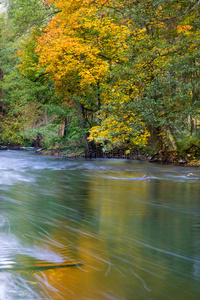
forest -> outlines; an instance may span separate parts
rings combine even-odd
[[[152,161],[180,163],[200,162],[200,0],[172,0],[74,0],[5,0],[1,2],[0,29],[0,147],[39,147],[50,153],[59,153],[59,155],[86,155],[102,157],[109,154],[114,157],[118,154],[126,158],[148,158]]]

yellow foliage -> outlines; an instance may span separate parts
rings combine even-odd
[[[98,116],[101,121],[100,125],[94,127],[90,130],[90,134],[89,141],[93,140],[98,143],[104,146],[104,149],[111,149],[115,147],[120,147],[122,146],[131,149],[134,145],[145,146],[149,137],[149,133],[144,123],[139,116],[135,114],[128,108],[131,101],[130,96],[125,93],[125,91],[116,85],[111,92],[109,89],[104,92],[102,96],[103,103],[102,104],[102,109],[100,115]],[[132,83],[131,87],[133,91],[132,94],[138,94],[138,90]],[[105,107],[109,107],[108,109]]]
[[[189,32],[193,27],[189,25],[178,25],[177,27],[177,31],[180,35],[180,33],[186,34],[190,33]]]
[[[46,67],[46,71],[54,81],[59,92],[68,89],[83,91],[93,85],[105,80],[111,63],[125,56],[121,54],[126,50],[126,37],[128,33],[128,27],[115,23],[113,19],[108,14],[104,13],[102,18],[101,12],[101,8],[106,1],[76,0],[69,0],[65,1],[61,0],[50,0],[46,3],[54,3],[61,11],[50,21],[49,25],[45,28],[44,33],[38,40],[38,45],[35,52],[39,55],[39,68]]]

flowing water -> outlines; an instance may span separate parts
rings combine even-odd
[[[107,299],[118,300],[169,299],[184,300],[200,299],[200,168],[191,168],[157,165],[146,162],[119,160],[71,160],[39,156],[32,151],[0,151],[0,300],[70,299],[102,300]],[[150,179],[141,177],[149,172]]]

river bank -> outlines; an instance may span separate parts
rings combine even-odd
[[[78,152],[65,153],[65,152],[59,149],[53,149],[47,150],[42,148],[35,151],[37,152],[35,153],[47,156],[57,157],[69,159],[121,159],[130,160],[147,161],[151,163],[156,163],[166,165],[172,165],[194,167],[200,167],[200,159],[193,159],[189,160],[189,158],[185,159],[179,158],[177,158],[173,161],[167,160],[165,161],[159,158],[155,159],[154,160],[155,155],[150,155],[146,152],[142,151],[141,152],[135,151],[125,152],[118,150],[120,151],[106,152],[100,152],[96,150],[92,151]]]
[[[166,165],[173,165],[191,167],[200,167],[200,158],[194,158],[189,155],[184,157],[178,154],[173,151],[166,153],[159,152],[155,154],[150,154],[146,151],[137,151],[139,150],[127,151],[117,150],[109,152],[104,152],[96,150],[84,151],[82,150],[70,152],[65,149],[49,149],[29,147],[22,147],[18,145],[14,146],[4,146],[0,145],[0,150],[35,150],[35,153],[46,156],[58,157],[62,158],[71,159],[121,159],[130,160],[147,161],[151,163],[156,163]]]

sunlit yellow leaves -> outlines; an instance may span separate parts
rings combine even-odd
[[[93,127],[90,131],[90,135],[89,139],[101,144],[104,148],[104,150],[110,150],[114,148],[120,147],[124,147],[130,149],[135,145],[144,146],[147,142],[149,135],[149,133],[144,123],[141,119],[139,115],[134,114],[130,108],[132,99],[131,101],[130,95],[127,94],[125,88],[123,88],[122,82],[120,79],[118,83],[112,90],[106,90],[102,95],[103,102],[99,117],[100,121],[100,125]],[[134,84],[132,84],[128,87],[132,89],[132,96],[135,96],[140,92]]]
[[[66,1],[60,0],[56,1],[52,0],[47,3],[54,3],[61,11],[51,21],[46,29],[44,34],[38,39],[38,45],[35,52],[39,55],[39,67],[45,67],[49,75],[54,81],[58,90],[72,88],[75,90],[83,91],[91,85],[95,85],[100,81],[105,81],[110,63],[124,57],[123,52],[127,48],[126,39],[128,32],[127,27],[116,23],[106,14],[101,15],[101,7],[106,1],[97,3],[93,1],[85,0],[70,0]]]
[[[189,33],[192,28],[192,26],[188,25],[178,25],[177,27],[177,31],[180,35],[180,33],[186,34],[190,34]]]
[[[135,145],[139,145],[141,146],[146,144],[149,134],[144,124],[140,121],[138,117],[134,116],[131,112],[130,116],[129,114],[119,115],[116,110],[116,114],[108,116],[103,120],[100,126],[93,127],[90,131],[90,135],[89,140],[94,140],[98,143],[102,144],[104,147],[104,149],[111,149],[115,147],[127,147],[130,149]]]

